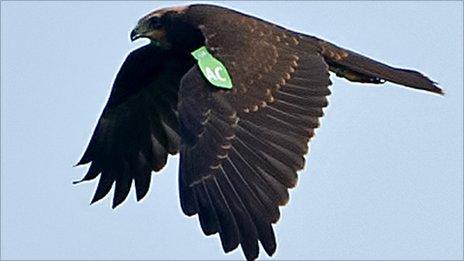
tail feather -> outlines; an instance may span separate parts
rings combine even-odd
[[[382,83],[386,81],[392,82],[397,84],[416,89],[423,90],[443,95],[444,93],[437,83],[433,81],[419,72],[412,70],[396,68],[392,67],[356,53],[336,46],[327,42],[321,40],[320,43],[322,53],[329,65],[331,70],[339,77],[343,77],[351,81],[369,83]]]

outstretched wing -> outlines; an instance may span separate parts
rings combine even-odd
[[[192,68],[182,80],[180,89],[179,114],[181,129],[180,197],[183,211],[188,215],[198,214],[203,232],[208,235],[219,232],[224,251],[231,251],[240,244],[247,259],[255,259],[259,253],[258,240],[270,256],[275,252],[276,244],[272,226],[280,217],[279,207],[288,201],[288,190],[297,184],[297,171],[304,167],[304,156],[308,150],[307,143],[314,134],[327,103],[326,96],[330,94],[328,66],[321,55],[310,45],[303,46],[291,32],[231,11],[218,10],[214,7],[202,7],[197,14],[194,5],[190,9],[192,17],[200,16],[197,21],[204,33],[208,49],[225,64],[229,71],[234,85],[232,90],[220,90],[208,84],[196,66]],[[200,12],[209,13],[206,18]]]
[[[115,187],[113,202],[113,208],[122,203],[128,195],[132,182],[135,181],[137,200],[141,200],[147,193],[149,188],[152,170],[157,171],[165,166],[168,153],[173,154],[178,152],[180,142],[177,115],[178,87],[181,78],[193,64],[190,56],[160,49],[154,45],[149,44],[134,51],[127,57],[117,75],[109,98],[86,150],[78,165],[91,163],[89,170],[81,181],[94,180],[99,174],[100,177],[92,203],[96,202],[108,194],[114,183]]]

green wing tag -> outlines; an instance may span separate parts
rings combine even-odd
[[[233,85],[229,74],[225,66],[217,59],[210,54],[205,46],[204,46],[196,50],[191,53],[198,62],[201,71],[208,81],[214,86],[227,89],[231,89]]]

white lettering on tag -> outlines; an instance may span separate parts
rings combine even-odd
[[[205,70],[207,79],[210,81],[217,81],[216,75],[215,74],[211,69],[210,67],[206,67]]]
[[[224,69],[220,67],[216,67],[214,73],[215,71],[215,74],[218,79],[218,80],[223,82],[227,80],[226,78],[221,77],[220,73],[218,72]]]
[[[219,72],[224,69],[220,67],[216,67],[214,70],[214,72],[210,67],[206,67],[205,70],[207,79],[211,81],[219,81],[223,82],[227,81],[227,79],[222,77]]]

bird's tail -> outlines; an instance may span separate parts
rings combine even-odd
[[[444,93],[437,83],[431,80],[419,72],[412,70],[395,68],[376,61],[351,51],[339,47],[325,41],[319,40],[319,45],[321,48],[321,52],[329,66],[331,71],[335,73],[337,76],[342,77],[354,82],[373,83],[383,83],[387,81],[391,82],[415,89],[423,90],[443,95]]]

